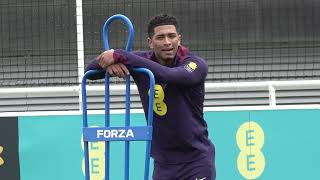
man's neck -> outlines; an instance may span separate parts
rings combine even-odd
[[[158,60],[159,63],[164,66],[171,67],[172,65],[173,60],[168,60],[166,61],[162,60]]]
[[[157,60],[159,64],[160,64],[164,66],[171,67],[173,63],[174,59],[170,60],[164,60],[160,58],[156,57]]]

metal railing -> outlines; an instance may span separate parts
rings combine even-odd
[[[233,110],[256,109],[292,109],[319,108],[320,102],[301,103],[292,101],[289,105],[278,105],[279,92],[285,90],[301,92],[301,90],[312,90],[318,92],[310,98],[316,97],[320,99],[320,80],[305,80],[301,81],[278,81],[256,82],[219,83],[205,83],[206,95],[211,93],[242,92],[246,93],[248,91],[265,91],[268,95],[268,103],[264,105],[258,106],[248,104],[221,106],[206,106],[205,111],[222,111]],[[78,94],[82,92],[79,86],[71,86],[67,87],[46,87],[24,88],[0,88],[0,107],[12,106],[12,110],[17,106],[30,106],[32,103],[25,103],[33,99],[33,104],[37,104],[35,97],[41,97],[42,99],[57,98],[62,97],[65,95],[69,94],[75,98],[76,109],[72,109],[56,110],[58,109],[40,110],[21,110],[8,112],[0,110],[0,116],[10,116],[20,114],[24,115],[37,114],[63,114],[67,113],[76,114],[81,114],[82,101],[78,98]],[[114,94],[124,93],[126,85],[122,84],[110,86],[111,98],[113,93]],[[104,85],[99,86],[88,86],[87,89],[89,95],[103,93],[104,91]],[[136,86],[131,86],[130,88],[132,96],[138,96],[138,91]],[[111,113],[124,113],[124,109],[120,108],[121,109],[111,109]],[[103,113],[103,109],[89,111],[89,113]],[[141,108],[131,110],[132,113],[143,112]],[[215,101],[215,99],[206,98],[205,101]],[[18,103],[22,99],[24,103]],[[61,102],[62,105],[69,102]],[[39,104],[43,107],[47,104]],[[246,98],[250,97],[249,92]],[[295,95],[299,97],[299,94]]]

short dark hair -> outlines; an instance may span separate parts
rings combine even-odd
[[[148,26],[148,35],[150,39],[154,34],[154,31],[155,27],[163,25],[174,25],[178,33],[180,32],[178,21],[176,17],[166,14],[161,14],[157,15],[150,20]]]

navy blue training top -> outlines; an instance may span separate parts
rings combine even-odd
[[[206,62],[201,58],[190,53],[187,48],[180,46],[174,61],[171,67],[164,66],[158,63],[152,51],[140,52],[128,52],[124,50],[115,50],[113,56],[116,63],[122,63],[127,66],[134,80],[137,85],[146,117],[148,112],[149,88],[149,81],[147,76],[141,73],[136,73],[130,69],[137,67],[143,67],[151,70],[154,74],[156,82],[155,91],[155,100],[154,111],[152,148],[151,153],[154,160],[160,163],[172,164],[190,162],[205,157],[215,149],[208,137],[207,125],[203,117],[203,105],[205,92],[204,83],[208,69]],[[96,69],[102,69],[95,58],[86,69],[86,71]],[[95,77],[91,77],[91,79],[103,78],[104,74],[102,73]]]

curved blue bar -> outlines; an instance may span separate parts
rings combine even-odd
[[[133,69],[137,72],[139,72],[147,74],[149,77],[150,91],[148,109],[148,125],[151,126],[152,126],[153,120],[154,95],[155,79],[153,73],[149,70],[145,68],[135,68],[137,69]],[[149,178],[149,174],[150,160],[151,159],[147,157],[150,157],[151,147],[151,141],[147,141],[146,149],[145,168],[144,180],[148,180]]]
[[[104,47],[106,51],[110,48],[109,45],[108,30],[110,26],[111,23],[115,20],[120,20],[126,23],[128,27],[129,33],[129,35],[127,43],[125,50],[130,51],[131,51],[133,39],[134,37],[134,31],[133,26],[130,20],[125,16],[120,14],[117,14],[112,16],[108,19],[104,25],[103,30],[103,35]],[[130,76],[126,76],[126,107],[125,122],[125,126],[130,126]],[[128,162],[129,156],[129,141],[126,141],[125,144],[125,172],[124,179],[127,180],[129,179],[129,160]],[[106,142],[106,157],[109,157],[109,142]],[[108,180],[109,172],[109,167],[106,171],[105,175],[106,175],[105,179]],[[109,103],[109,98],[108,101],[109,95],[110,94],[106,94],[106,101],[104,101]],[[106,163],[106,167],[110,166],[109,165],[109,161],[107,158]],[[108,78],[106,73],[106,81],[109,81],[109,76]],[[106,123],[106,127],[108,127],[110,123]],[[107,87],[107,82],[106,85]]]
[[[101,73],[100,71],[94,70],[90,70],[85,73],[82,79],[81,88],[82,88],[81,93],[82,91],[82,105],[83,123],[83,127],[88,127],[87,114],[87,102],[86,85],[86,81],[91,75],[96,74],[100,72]],[[88,142],[84,142],[84,147],[85,165],[85,176],[86,180],[90,180],[89,162],[89,161]]]
[[[110,49],[109,45],[108,30],[110,26],[111,23],[115,20],[121,20],[127,24],[129,30],[129,34],[127,44],[125,50],[130,51],[131,51],[133,39],[134,37],[134,29],[132,24],[130,20],[125,16],[120,14],[116,14],[116,15],[111,16],[105,23],[103,27],[103,35],[104,47],[106,50]]]
[[[111,16],[105,23],[103,27],[103,34],[102,32],[104,45],[105,50],[106,50],[110,49],[109,44],[108,31],[111,24],[114,20],[120,20],[127,24],[129,32],[129,35],[127,43],[125,50],[130,51],[131,51],[133,39],[134,37],[134,29],[132,24],[130,20],[125,16],[120,14],[116,14],[116,15]],[[130,76],[126,76],[126,107],[125,124],[126,126],[130,126]],[[106,105],[105,109],[106,113],[109,112],[109,90],[107,90],[107,89],[109,85],[109,76],[107,72],[106,71],[105,80],[106,92],[105,97],[105,101]],[[109,180],[109,158],[104,162],[106,163],[105,168],[105,180]],[[129,162],[125,160],[125,180],[129,180]],[[129,159],[129,142],[128,140],[125,144],[125,159]],[[109,142],[105,142],[105,154],[106,158],[109,157]],[[105,125],[107,128],[109,125],[108,119],[106,116],[106,120]]]

